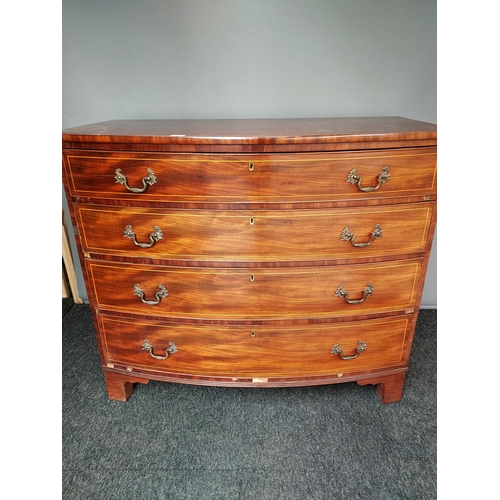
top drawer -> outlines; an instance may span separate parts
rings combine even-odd
[[[388,198],[429,195],[436,191],[436,148],[415,148],[409,149],[362,152],[277,154],[229,154],[225,155],[168,153],[112,153],[63,151],[63,159],[71,195],[77,198],[106,198],[134,204],[143,202],[200,203],[250,203],[345,202],[373,200]]]

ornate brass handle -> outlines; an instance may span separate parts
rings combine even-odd
[[[385,165],[382,169],[382,173],[377,177],[378,184],[374,187],[361,187],[361,182],[362,180],[360,176],[356,175],[357,168],[352,169],[349,174],[346,182],[353,184],[357,184],[359,190],[365,192],[371,192],[379,189],[381,185],[388,181],[390,174],[389,168]]]
[[[162,284],[158,285],[159,290],[155,294],[157,301],[145,300],[144,297],[144,291],[140,288],[139,284],[134,284],[134,294],[140,297],[142,302],[148,305],[156,305],[160,303],[161,299],[168,296],[168,291]]]
[[[142,348],[142,349],[148,352],[154,358],[160,360],[164,360],[168,358],[170,354],[175,354],[177,351],[177,347],[171,342],[169,342],[169,347],[166,349],[165,356],[161,356],[153,354],[153,345],[151,345],[147,339],[143,341]]]
[[[339,344],[335,344],[332,348],[330,352],[330,353],[335,355],[339,355],[341,359],[346,360],[352,360],[358,357],[358,355],[362,352],[367,349],[367,347],[366,343],[360,340],[359,342],[358,340],[358,346],[356,349],[356,354],[354,355],[348,356],[344,356],[342,350],[339,346]]]
[[[349,231],[350,227],[345,227],[342,232],[341,236],[341,240],[346,241],[350,241],[354,247],[364,247],[368,246],[376,239],[380,238],[382,235],[382,229],[380,225],[376,224],[375,229],[371,234],[371,238],[368,242],[364,243],[354,243],[355,235]]]
[[[152,185],[156,183],[156,177],[154,173],[151,169],[147,168],[148,175],[142,178],[142,182],[143,186],[142,188],[132,188],[128,186],[127,179],[121,172],[120,168],[115,169],[115,182],[121,184],[125,186],[128,191],[135,193],[142,193],[146,191],[147,187]]]
[[[353,300],[348,299],[348,292],[344,291],[343,285],[340,285],[337,290],[335,296],[339,298],[344,298],[347,303],[352,304],[356,304],[364,302],[366,298],[374,293],[374,288],[371,283],[367,283],[366,287],[363,292],[363,296],[361,299]]]
[[[128,238],[133,240],[134,244],[142,248],[148,248],[152,247],[155,243],[163,238],[163,234],[161,230],[158,226],[154,226],[154,231],[150,233],[150,243],[138,243],[136,239],[136,234],[132,230],[131,225],[126,225],[124,232],[124,237]]]

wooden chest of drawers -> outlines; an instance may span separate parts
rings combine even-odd
[[[221,386],[272,387],[329,384],[352,381],[375,385],[384,404],[401,399],[436,219],[436,125],[397,117],[263,120],[152,120],[108,121],[63,131],[63,178],[95,326],[109,398],[126,401],[135,384],[152,380]]]

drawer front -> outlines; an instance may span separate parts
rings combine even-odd
[[[100,254],[157,259],[175,259],[217,261],[237,260],[263,262],[290,261],[309,261],[385,257],[426,251],[429,237],[429,229],[434,208],[433,202],[397,206],[320,210],[284,210],[280,211],[246,210],[221,211],[213,210],[180,210],[103,207],[88,205],[76,205],[75,209],[84,251],[90,254]]]
[[[127,265],[87,260],[86,263],[97,308],[101,310],[129,312],[158,317],[234,319],[324,318],[377,313],[412,308],[415,304],[422,264],[422,259],[373,264],[335,266],[331,267],[218,269],[208,268],[165,267],[142,265]]]
[[[107,363],[176,374],[251,378],[315,376],[334,374],[347,374],[358,371],[394,367],[403,363],[405,345],[407,340],[411,317],[405,317],[324,325],[290,326],[241,326],[164,324],[138,320],[132,321],[103,316],[97,316],[103,337],[103,351]],[[347,360],[331,352],[336,344],[344,358],[358,354],[354,359]],[[357,351],[360,341],[366,345],[366,349]],[[150,350],[143,349],[144,341],[149,342]],[[152,355],[165,358],[157,359]],[[170,352],[166,358],[167,348]]]
[[[64,164],[67,171],[71,196],[86,198],[98,197],[133,202],[150,201],[167,202],[239,203],[264,202],[312,202],[373,199],[398,196],[423,195],[435,192],[436,148],[390,150],[382,152],[311,153],[261,155],[210,155],[77,152],[67,151],[63,154]],[[369,192],[359,188],[377,188]]]

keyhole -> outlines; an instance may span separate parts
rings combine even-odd
[[[253,217],[251,217],[249,223],[250,221],[250,225],[253,225],[255,221]]]
[[[250,276],[250,281],[252,281],[253,282],[255,278],[255,276],[253,275]]]
[[[254,170],[254,164],[255,163],[251,162],[249,164],[249,170],[252,171]]]
[[[254,337],[255,337],[255,331],[251,331],[251,336]]]

